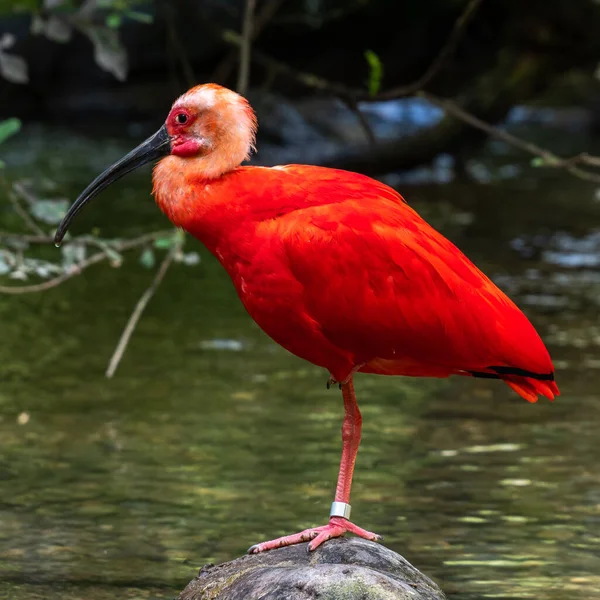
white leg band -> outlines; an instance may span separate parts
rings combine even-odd
[[[351,512],[351,505],[342,502],[338,502],[334,501],[331,505],[330,513],[330,517],[341,517],[349,520]]]

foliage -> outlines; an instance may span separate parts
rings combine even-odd
[[[0,122],[0,144],[19,131],[21,127],[21,120],[14,118],[10,118]],[[0,169],[4,168],[5,164],[1,159],[0,162]]]
[[[119,30],[127,19],[149,24],[153,19],[151,14],[135,9],[144,2],[140,0],[86,0],[80,4],[67,0],[46,0],[41,4],[24,0],[9,3],[0,0],[0,14],[7,12],[25,12],[31,15],[30,33],[34,35],[42,35],[55,43],[67,43],[71,38],[74,31],[79,31],[89,39],[94,49],[94,58],[97,65],[121,81],[126,80],[128,65],[127,54],[120,37]],[[24,84],[29,82],[27,63],[22,57],[6,51],[15,45],[16,37],[6,33],[0,40],[0,75],[12,83]]]
[[[4,193],[4,197],[12,206],[12,211],[21,223],[21,230],[13,232],[0,232],[0,275],[13,280],[26,281],[35,276],[47,281],[50,288],[105,258],[114,267],[119,267],[123,262],[122,251],[141,247],[140,263],[149,270],[156,265],[155,251],[165,251],[173,254],[173,260],[191,266],[199,263],[199,256],[196,252],[184,253],[185,235],[179,230],[149,232],[133,240],[105,239],[96,234],[79,236],[74,238],[66,237],[59,253],[52,252],[51,259],[44,256],[44,249],[51,245],[55,228],[64,216],[70,204],[70,200],[57,194],[55,183],[47,178],[37,181],[26,178],[11,180],[0,172],[0,188]],[[0,122],[0,145],[21,129],[20,119],[11,118]],[[22,292],[40,290],[39,284],[21,288]],[[16,289],[0,285],[0,292],[11,293]],[[6,166],[0,160],[0,167]]]
[[[371,50],[366,50],[364,54],[369,66],[369,71],[368,82],[367,80],[369,95],[374,96],[380,92],[383,75],[383,65],[378,55]]]
[[[0,275],[14,280],[27,281],[33,276],[46,280],[68,277],[96,263],[100,255],[114,267],[120,267],[124,260],[123,251],[141,247],[140,265],[151,270],[156,264],[156,251],[169,252],[175,251],[173,261],[190,266],[198,264],[199,256],[196,252],[184,253],[185,235],[178,230],[151,232],[133,240],[111,239],[102,238],[96,232],[92,235],[81,235],[73,238],[67,237],[58,254],[55,250],[50,254],[43,251],[51,246],[55,227],[62,219],[70,204],[70,200],[56,195],[56,186],[52,181],[43,180],[35,184],[31,179],[21,179],[10,182],[1,174],[0,182],[14,210],[28,232],[0,232]],[[0,293],[7,290],[0,287]]]

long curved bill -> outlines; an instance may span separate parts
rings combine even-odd
[[[117,180],[141,166],[170,154],[171,150],[170,138],[165,125],[163,125],[157,132],[134,149],[121,159],[108,168],[89,184],[72,205],[59,225],[54,238],[56,246],[60,245],[72,221],[85,205],[106,188]]]

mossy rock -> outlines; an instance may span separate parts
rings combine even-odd
[[[248,555],[218,566],[207,565],[179,596],[178,600],[306,600],[318,598],[322,600],[444,600],[445,596],[438,586],[414,567],[400,555],[379,544],[360,539],[333,539],[311,553],[307,553],[307,543],[255,555]]]

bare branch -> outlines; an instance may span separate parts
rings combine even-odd
[[[95,254],[78,264],[73,266],[70,270],[56,277],[42,283],[23,286],[0,286],[0,293],[11,295],[40,292],[48,290],[57,286],[71,278],[82,273],[85,269],[106,259],[109,256],[103,252]]]
[[[254,41],[267,24],[273,17],[282,4],[284,0],[270,0],[262,5],[261,9],[257,12],[252,30],[252,40]],[[211,80],[218,82],[225,83],[229,77],[238,59],[239,52],[234,49],[232,49],[217,66],[213,73]]]
[[[38,284],[34,284],[22,286],[0,286],[0,294],[15,295],[45,291],[54,288],[75,276],[80,274],[86,269],[93,265],[110,258],[110,252],[105,249],[91,256],[78,264],[73,266],[70,270],[58,276]],[[146,244],[171,233],[171,230],[162,230],[138,236],[139,237],[128,240],[119,241],[111,245],[111,249],[118,252],[126,251]],[[78,243],[72,241],[69,243]]]
[[[600,168],[600,156],[593,156],[584,152],[569,158],[563,160],[565,165],[573,165],[582,164],[598,168]]]
[[[44,231],[35,222],[28,213],[21,205],[17,198],[16,199],[15,194],[4,177],[0,175],[0,183],[4,189],[9,200],[18,216],[22,219],[26,227],[35,234],[41,236],[45,235]],[[27,198],[27,192],[20,184],[14,183],[13,185],[16,192],[26,198]]]
[[[449,58],[456,48],[468,24],[472,19],[483,0],[470,0],[465,9],[455,23],[448,39],[437,56],[424,74],[416,81],[408,86],[404,86],[387,91],[384,95],[389,95],[393,97],[397,94],[402,96],[413,93],[425,87],[440,70],[446,60]]]
[[[571,158],[561,158],[550,151],[530,142],[517,137],[504,130],[485,122],[464,110],[452,101],[440,98],[426,92],[419,92],[417,95],[438,106],[451,115],[470,125],[487,133],[491,136],[501,140],[512,146],[542,159],[544,167],[561,168],[579,178],[590,181],[600,183],[600,175],[580,168],[576,164],[587,164],[591,166],[600,166],[600,158],[591,156],[584,153]]]
[[[166,1],[164,3],[165,15],[165,19],[167,27],[167,35],[173,49],[179,59],[181,66],[185,83],[189,87],[195,85],[197,81],[190,61],[185,48],[179,37],[175,22],[174,10],[170,3]]]
[[[298,81],[305,86],[316,89],[325,93],[339,96],[354,97],[358,100],[373,100],[375,96],[369,96],[363,89],[351,88],[342,84],[331,82],[314,74],[296,70],[285,63],[277,60],[262,52],[255,49],[252,53],[252,59],[256,62],[271,70],[273,73],[280,74],[287,76]],[[221,39],[228,44],[240,47],[242,44],[242,38],[237,32],[228,29],[221,32]]]
[[[146,307],[158,288],[170,266],[175,256],[181,247],[181,242],[173,245],[163,260],[150,285],[142,295],[138,301],[123,331],[116,348],[110,360],[105,374],[107,378],[112,378],[125,352],[131,337]]]
[[[541,147],[522,139],[481,120],[461,108],[451,100],[439,98],[432,94],[413,88],[414,84],[401,88],[397,88],[372,96],[361,90],[349,87],[339,83],[331,82],[314,74],[298,71],[286,64],[256,50],[252,53],[254,60],[275,72],[288,76],[308,87],[346,99],[357,101],[372,101],[389,100],[408,95],[417,95],[442,108],[448,113],[462,121],[530,154],[543,158],[543,167],[561,168],[578,178],[593,182],[600,183],[600,175],[581,168],[577,164],[585,164],[591,166],[600,166],[600,157],[593,157],[584,153],[572,158],[564,159]],[[229,30],[223,33],[223,39],[230,44],[240,45],[240,39],[236,33]],[[472,2],[467,9],[471,15],[480,2]],[[441,52],[447,57],[447,51]],[[450,37],[455,39],[456,33]],[[464,29],[464,24],[458,30]],[[429,68],[428,73],[433,72]]]
[[[279,61],[255,49],[252,54],[252,59],[274,72],[293,78],[305,85],[336,96],[347,98],[351,98],[356,102],[362,101],[369,102],[391,100],[412,95],[419,90],[434,77],[457,46],[459,40],[483,0],[470,0],[462,14],[457,20],[447,41],[434,61],[423,75],[415,81],[407,85],[398,87],[373,95],[361,88],[352,88],[340,83],[332,82],[313,74],[295,70],[285,63]],[[231,30],[226,30],[220,33],[224,42],[243,48],[245,41],[244,37]],[[250,2],[255,0],[246,0]]]
[[[254,14],[256,6],[256,0],[246,0],[243,21],[240,49],[240,54],[238,76],[236,90],[240,95],[245,95],[248,87],[251,54],[251,50],[253,35],[253,30]]]
[[[427,92],[419,92],[417,95],[425,99],[429,102],[441,108],[446,112],[474,127],[483,130],[491,136],[501,139],[511,145],[527,152],[544,158],[548,160],[554,160],[554,155],[533,143],[521,139],[509,133],[483,121],[477,117],[465,111],[452,101],[440,98]]]
[[[303,11],[303,13],[286,15],[278,18],[276,23],[291,24],[298,24],[307,25],[311,27],[321,27],[327,23],[338,20],[353,14],[368,4],[370,0],[357,0],[351,4],[348,2],[343,6],[338,8],[334,8],[327,11],[320,12],[319,16],[313,16]]]
[[[349,97],[340,96],[341,101],[356,115],[359,122],[365,133],[365,135],[370,145],[373,146],[376,144],[376,137],[364,113],[360,108],[358,104],[353,98]]]

